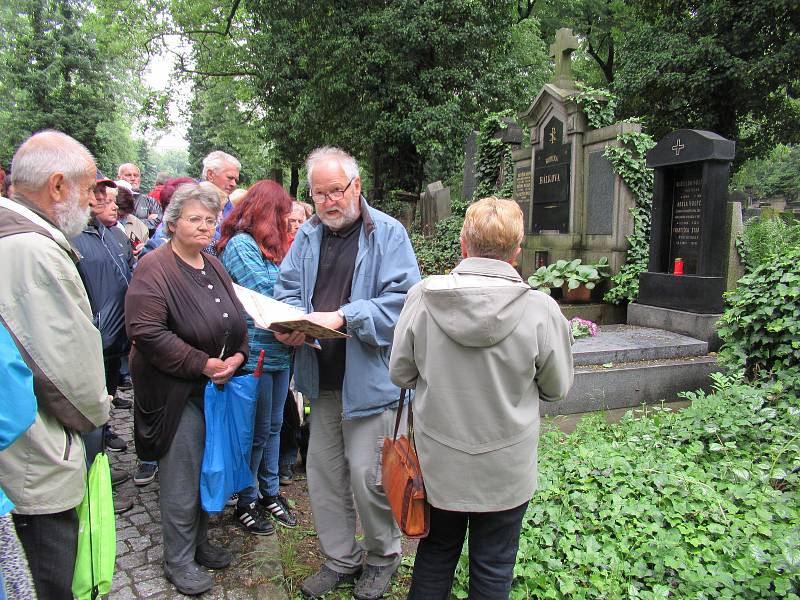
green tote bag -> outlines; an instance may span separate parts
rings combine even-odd
[[[77,600],[93,600],[109,593],[115,566],[116,552],[116,534],[109,461],[105,452],[100,452],[96,456],[88,474],[86,495],[77,509],[79,520],[78,547],[72,587],[72,592]]]

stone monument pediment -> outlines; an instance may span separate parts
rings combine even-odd
[[[574,117],[578,115],[583,116],[573,98],[576,90],[559,88],[549,83],[544,85],[542,89],[528,109],[519,113],[518,116],[521,121],[531,126],[541,123],[547,119],[550,113],[557,109],[564,111],[566,119],[567,133],[573,132],[577,129],[586,130],[585,122],[581,128],[581,123]]]
[[[647,168],[655,168],[701,161],[732,161],[735,155],[735,142],[724,138],[714,132],[690,129],[678,129],[664,136],[647,154]]]

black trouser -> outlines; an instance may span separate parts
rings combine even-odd
[[[460,556],[466,532],[469,526],[469,598],[484,600],[506,600],[510,593],[522,521],[528,503],[506,511],[482,513],[471,513],[448,511],[430,507],[430,534],[420,541],[416,555],[410,591],[407,598],[414,600],[449,600],[456,566]]]
[[[118,354],[107,357],[104,357],[104,362],[106,385],[108,394],[115,398],[120,378],[121,356]]]
[[[12,515],[18,537],[25,551],[36,590],[39,600],[63,600],[73,597],[71,590],[76,559],[79,522],[75,508],[60,513],[29,515]]]

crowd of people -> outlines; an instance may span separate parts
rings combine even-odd
[[[70,599],[78,532],[76,508],[83,498],[87,467],[101,450],[125,452],[128,445],[108,427],[109,410],[133,410],[136,473],[114,470],[111,481],[148,485],[158,478],[165,577],[183,594],[199,595],[213,588],[211,570],[227,568],[234,556],[207,540],[208,515],[200,507],[200,478],[205,442],[204,395],[208,382],[222,386],[235,375],[253,373],[262,350],[265,358],[256,393],[249,484],[229,500],[240,528],[253,535],[270,535],[277,526],[296,527],[297,519],[279,485],[291,480],[299,452],[305,465],[314,524],[325,563],[299,586],[306,596],[319,597],[348,582],[358,600],[376,600],[385,594],[401,560],[401,536],[379,478],[382,439],[392,435],[401,388],[414,388],[415,439],[431,506],[430,535],[420,543],[409,593],[411,598],[448,598],[459,554],[469,528],[471,598],[508,598],[523,515],[536,485],[539,400],[558,400],[570,390],[572,370],[569,329],[554,300],[529,288],[513,267],[523,237],[522,214],[515,202],[491,197],[469,208],[461,235],[463,262],[452,273],[422,280],[408,234],[399,222],[366,203],[357,160],[339,148],[321,147],[310,154],[305,165],[312,204],[294,200],[280,184],[266,179],[237,190],[241,167],[237,158],[218,150],[206,156],[199,179],[159,174],[154,190],[144,194],[137,165],[120,164],[116,181],[103,176],[82,144],[58,131],[43,131],[23,142],[14,157],[0,204],[0,251],[5,265],[0,276],[0,371],[10,382],[0,393],[0,588],[8,598]],[[348,334],[310,346],[302,332],[276,333],[256,327],[236,297],[234,283],[304,310],[311,322]],[[311,403],[310,430],[303,434],[296,392]],[[129,510],[132,500],[114,496],[115,512]],[[127,386],[133,388],[133,403],[116,394]]]

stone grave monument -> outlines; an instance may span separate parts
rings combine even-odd
[[[476,178],[475,163],[477,148],[477,138],[479,132],[472,130],[465,139],[464,150],[464,165],[462,191],[462,199],[469,201],[471,200],[476,188]]]
[[[563,259],[581,258],[585,262],[592,262],[607,256],[613,273],[626,261],[627,237],[633,230],[633,219],[629,211],[635,206],[635,198],[604,156],[607,145],[618,145],[619,134],[641,130],[637,123],[620,123],[594,130],[575,100],[577,90],[570,68],[570,54],[579,45],[569,29],[561,29],[550,49],[555,62],[554,79],[545,85],[530,107],[519,116],[530,131],[531,147],[513,151],[514,169],[513,197],[522,206],[526,219],[526,232],[520,264],[524,277],[538,267]],[[610,321],[615,325],[602,324],[598,336],[579,340],[572,346],[575,363],[575,384],[565,400],[542,404],[542,413],[560,414],[634,406],[674,399],[680,391],[710,388],[709,373],[718,369],[715,357],[709,354],[709,340],[685,330],[663,326],[665,320],[646,322],[631,321],[628,309],[629,324],[623,324],[624,314]],[[689,239],[676,240],[675,245],[659,256],[659,261],[670,262],[670,252],[683,252],[685,260],[700,261],[700,255],[689,252]],[[590,311],[600,305],[562,306],[564,314],[600,321]],[[697,177],[691,170],[680,175],[687,189]],[[727,261],[728,253],[722,252],[710,262]],[[680,152],[685,157],[688,138],[682,137]],[[697,226],[686,222],[675,227],[692,229]],[[688,205],[683,219],[691,220]],[[568,314],[573,307],[578,313]]]
[[[451,206],[450,187],[445,188],[440,180],[426,185],[426,191],[420,194],[420,227],[424,235],[431,235],[435,234],[437,222],[451,215]]]
[[[530,275],[536,268],[563,259],[581,258],[584,262],[593,262],[604,256],[608,258],[612,273],[616,273],[625,261],[627,248],[626,236],[633,231],[633,220],[629,210],[635,206],[635,199],[602,153],[607,145],[618,145],[617,137],[620,133],[640,130],[639,124],[621,123],[599,129],[591,129],[585,116],[575,100],[576,86],[570,67],[572,51],[577,48],[577,41],[570,29],[560,29],[550,50],[555,62],[555,78],[545,85],[530,107],[520,115],[521,121],[530,128],[531,147],[513,151],[515,181],[513,188],[514,199],[519,203],[525,216],[526,236],[520,261],[520,270],[524,276]]]
[[[682,129],[667,134],[647,155],[647,166],[655,169],[651,229],[650,254],[647,272],[640,274],[639,302],[629,305],[627,322],[679,332],[709,342],[712,351],[720,345],[713,327],[723,309],[723,292],[733,287],[742,273],[735,247],[735,239],[741,229],[741,204],[728,202],[730,164],[735,154],[735,143],[709,131]]]

